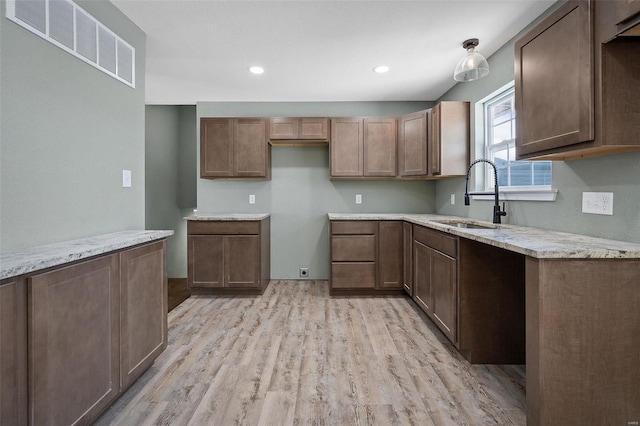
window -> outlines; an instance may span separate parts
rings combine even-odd
[[[552,166],[551,161],[517,161],[515,153],[516,123],[515,108],[514,109],[515,97],[513,84],[510,84],[482,101],[478,105],[482,110],[482,120],[484,127],[483,137],[482,144],[475,152],[484,152],[485,157],[496,163],[500,190],[506,194],[513,194],[517,192],[544,191],[551,192]],[[494,187],[493,169],[487,166],[484,186],[486,191],[493,191]],[[509,199],[531,199],[505,196],[500,198]],[[532,199],[541,199],[539,196]]]
[[[7,0],[6,17],[21,26],[89,64],[131,87],[135,88],[135,49],[90,15],[71,0]]]

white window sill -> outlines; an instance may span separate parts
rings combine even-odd
[[[551,202],[555,201],[558,190],[556,189],[524,189],[522,190],[500,190],[499,195],[500,201],[534,201]],[[495,198],[492,192],[491,194],[475,195],[471,195],[473,200],[485,200],[494,201]]]

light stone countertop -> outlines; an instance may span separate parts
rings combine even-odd
[[[15,252],[0,255],[0,279],[10,278],[61,265],[75,261],[123,249],[137,245],[162,239],[172,235],[175,231],[169,230],[160,230],[156,231],[150,230],[132,230],[112,233],[79,239],[54,243],[35,247]]]
[[[453,216],[422,214],[391,214],[329,213],[329,220],[402,220],[511,251],[535,258],[567,258],[586,259],[590,258],[633,259],[640,259],[640,244],[587,236],[563,232],[505,224],[497,224],[495,229],[482,229],[460,228],[435,221],[461,221],[483,225],[495,226],[491,223],[472,219]]]
[[[270,217],[270,214],[266,213],[249,213],[245,214],[237,213],[197,213],[191,216],[185,217],[186,220],[197,221],[258,221]]]

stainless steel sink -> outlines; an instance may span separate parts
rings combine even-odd
[[[469,221],[459,220],[434,220],[433,222],[445,225],[450,226],[461,228],[474,229],[497,229],[498,227],[497,225],[487,224],[481,224]]]

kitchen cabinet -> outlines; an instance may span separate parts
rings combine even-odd
[[[453,176],[465,176],[469,161],[470,125],[470,102],[443,101],[428,110],[412,113],[399,118],[398,145],[398,176],[403,177],[423,177],[429,179],[435,179]]]
[[[189,220],[188,225],[188,284],[193,294],[262,294],[269,281],[270,275],[270,218],[261,220],[245,221],[221,221]]]
[[[395,177],[397,168],[396,164],[397,142],[396,118],[364,118],[364,160],[363,173],[364,177]]]
[[[378,287],[389,289],[403,289],[403,224],[401,221],[379,221],[378,224],[379,247],[378,252]]]
[[[79,248],[86,244],[95,253],[102,249],[105,240],[109,251],[84,260],[60,264],[4,280],[0,284],[0,422],[4,425],[49,424],[90,424],[141,374],[167,346],[167,302],[166,247],[164,239],[114,251],[110,248],[123,233],[115,233],[105,239],[97,237],[75,242]],[[44,249],[36,254],[46,265],[48,252]],[[132,238],[126,235],[121,241],[128,242]],[[135,241],[145,240],[136,236]]]
[[[470,125],[470,102],[443,101],[434,106],[431,110],[431,134],[427,139],[428,153],[427,159],[429,177],[465,176],[469,163]]]
[[[632,37],[620,37],[609,41],[616,21],[615,2],[597,2],[581,0],[567,2],[517,41],[515,47],[516,156],[521,159],[566,160],[640,149],[640,142],[636,136],[640,131],[640,98],[628,88],[637,86],[636,77],[640,72],[640,60],[635,53],[640,49],[640,39]]]
[[[616,0],[615,3],[616,8],[615,35],[636,36],[640,36],[640,0]]]
[[[120,288],[119,255],[113,254],[32,276],[29,280],[29,301],[28,324],[29,347],[28,351],[29,367],[29,424],[67,424],[87,423],[105,409],[119,393],[119,312]]]
[[[120,382],[122,387],[127,387],[146,370],[167,346],[167,324],[164,319],[168,311],[167,302],[167,281],[165,276],[166,264],[164,242],[157,242],[121,252],[120,257],[120,363]]]
[[[16,425],[20,426],[27,425],[27,304],[26,283],[24,279],[9,279],[0,283],[0,425]]]
[[[441,232],[418,226],[414,226],[413,232],[414,244],[414,299],[425,312],[452,342],[456,344],[457,334],[457,262],[456,258],[458,238],[449,236]]]
[[[230,178],[270,179],[270,146],[267,141],[267,120],[263,118],[201,118],[200,125],[201,138],[200,145],[200,177],[209,179]]]
[[[426,176],[428,173],[427,166],[427,139],[431,131],[431,109],[425,111],[421,111],[403,116],[398,119],[398,174],[400,177],[413,176]]]
[[[397,139],[396,118],[337,118],[331,119],[330,170],[331,177],[396,177],[396,145]]]
[[[413,231],[412,233],[413,227],[410,223],[403,222],[402,227],[403,225],[403,287],[406,293],[413,298]]]
[[[330,289],[332,295],[347,294],[395,294],[402,290],[402,272],[403,268],[402,247],[402,221],[330,221],[331,272]]]
[[[272,145],[309,145],[327,145],[329,138],[329,118],[324,118],[303,117],[305,118],[271,118],[270,123],[269,138]]]

